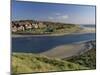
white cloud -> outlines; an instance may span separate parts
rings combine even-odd
[[[55,18],[53,17],[48,17],[48,19],[53,20]]]
[[[48,18],[49,20],[53,20],[54,22],[54,20],[57,21],[62,21],[68,19],[69,17],[67,14],[63,15],[56,13],[56,16],[49,16]]]
[[[54,18],[59,19],[68,19],[68,15],[67,14],[55,13],[56,17]]]
[[[59,13],[55,13],[56,16],[62,15]]]
[[[68,19],[68,15],[63,15],[58,17],[61,17],[61,19]]]
[[[66,14],[67,15],[60,15],[56,17],[56,19],[63,20],[65,20],[69,18],[70,17]]]

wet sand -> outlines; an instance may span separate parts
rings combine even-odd
[[[88,43],[89,44],[85,43],[79,43],[81,42],[77,43],[65,45],[58,46],[47,51],[42,53],[40,53],[40,55],[44,55],[49,57],[58,58],[64,58],[72,56],[78,55],[84,52],[86,52],[86,51],[91,49],[93,47]],[[87,47],[88,44],[89,47]]]

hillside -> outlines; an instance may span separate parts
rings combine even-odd
[[[25,20],[20,20],[22,21],[12,21],[12,25],[11,23],[12,28],[12,32],[13,34],[17,34],[26,35],[27,34],[28,35],[32,34],[30,35],[38,35],[43,34],[41,35],[46,34],[51,34],[64,33],[68,33],[66,34],[76,32],[80,30],[80,29],[79,25],[73,24],[60,23],[54,22],[40,21]]]
[[[69,58],[64,59],[67,61],[76,63],[86,67],[89,67],[91,69],[96,69],[96,49],[94,48],[90,50],[89,51],[84,53],[84,54],[77,56],[71,57],[68,59]]]
[[[45,56],[39,56],[38,54],[38,56],[34,54],[29,54],[25,53],[27,54],[23,53],[13,53],[12,56],[12,72],[13,74],[24,73],[39,72],[44,72],[57,71],[61,71],[68,70],[66,71],[71,70],[78,70],[89,69],[89,68],[81,66],[82,65],[72,63],[67,61],[61,60],[62,59],[49,58]]]

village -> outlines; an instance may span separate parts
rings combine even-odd
[[[46,25],[45,25],[41,22],[34,22],[22,21],[14,21],[16,22],[13,21],[11,26],[12,28],[12,32],[23,31],[27,30],[30,31],[35,29],[42,28],[46,27]]]

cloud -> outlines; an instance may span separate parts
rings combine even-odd
[[[58,17],[60,18],[61,17],[61,19],[68,19],[69,18],[68,15],[63,15]]]
[[[59,13],[55,13],[56,16],[62,15]]]
[[[61,13],[56,13],[56,16],[49,16],[48,19],[51,20],[59,20],[57,21],[61,20],[65,20],[69,18],[69,16],[67,14],[63,15],[59,14]]]
[[[56,13],[55,12],[56,18],[61,19],[68,19],[68,15],[66,14]]]
[[[48,17],[48,19],[53,20],[55,18],[53,17]]]

